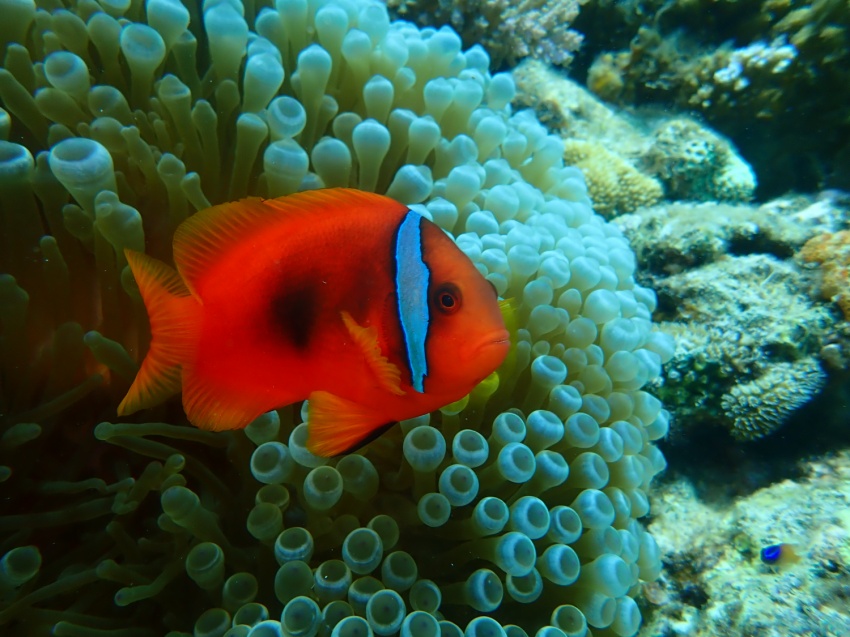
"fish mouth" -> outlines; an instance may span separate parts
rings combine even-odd
[[[478,382],[484,379],[501,365],[507,356],[511,345],[510,333],[504,329],[500,329],[489,333],[486,337],[478,341],[477,346],[468,351],[471,361],[475,368],[484,372]]]
[[[485,337],[477,348],[479,351],[495,345],[498,346],[510,346],[510,335],[508,331],[504,329],[500,330],[497,330],[489,334]]]
[[[503,329],[498,331],[496,335],[492,338],[491,342],[495,344],[510,344],[510,335],[508,331]]]

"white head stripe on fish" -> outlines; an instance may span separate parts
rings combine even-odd
[[[425,346],[429,322],[428,291],[430,272],[422,257],[421,216],[411,210],[405,216],[398,230],[395,249],[396,273],[396,289],[398,301],[398,311],[404,339],[413,388],[420,393],[424,393],[424,377],[428,374]]]

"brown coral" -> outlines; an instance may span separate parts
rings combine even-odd
[[[565,145],[564,161],[581,169],[585,176],[589,194],[597,212],[607,218],[635,211],[639,208],[653,205],[659,201],[663,194],[661,184],[655,179],[642,173],[624,159],[597,143],[575,140],[566,140]]]
[[[602,99],[611,102],[619,101],[626,87],[625,70],[630,61],[630,53],[623,51],[616,53],[605,52],[596,58],[589,69],[587,77],[587,86],[590,91]]]
[[[826,298],[836,302],[847,320],[850,320],[850,231],[845,230],[834,233],[825,233],[809,240],[803,247],[799,256],[806,262],[819,264],[822,273],[821,288],[821,294]]]

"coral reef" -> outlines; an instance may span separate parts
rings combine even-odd
[[[549,122],[564,135],[568,163],[578,165],[585,173],[591,198],[597,211],[609,218],[657,203],[661,198],[700,201],[744,202],[751,199],[756,185],[752,169],[742,160],[728,141],[694,120],[678,116],[646,112],[619,114],[596,99],[576,83],[535,61],[528,61],[512,71],[520,91],[516,102],[535,108],[542,120]]]
[[[675,274],[720,260],[727,254],[740,255],[754,253],[770,254],[785,259],[795,254],[810,238],[839,225],[844,214],[842,207],[836,205],[827,197],[817,200],[804,197],[787,197],[756,206],[730,205],[711,203],[694,204],[680,203],[668,203],[618,218],[616,224],[626,232],[642,266],[643,276],[659,276]]]
[[[668,413],[643,389],[674,352],[670,339],[652,328],[655,293],[635,283],[635,258],[620,230],[593,213],[580,170],[564,166],[561,138],[549,135],[530,111],[511,112],[514,84],[509,75],[488,73],[489,56],[478,46],[464,52],[457,34],[390,20],[384,6],[372,2],[276,3],[276,8],[231,2],[184,5],[176,0],[38,5],[14,2],[3,36],[0,231],[0,345],[3,368],[0,476],[4,483],[0,621],[4,634],[125,637],[204,635],[451,634],[523,636],[527,633],[635,635],[641,620],[635,597],[660,569],[655,543],[638,521],[649,512],[647,490],[666,462],[653,442],[667,434]],[[502,296],[514,298],[517,327],[513,351],[504,366],[461,401],[390,431],[360,452],[331,460],[315,457],[304,448],[306,426],[297,405],[266,414],[242,432],[211,433],[188,427],[176,400],[138,415],[147,421],[111,422],[147,342],[147,319],[122,251],[129,246],[169,261],[173,229],[198,208],[245,195],[277,196],[303,189],[343,185],[386,193],[432,219],[452,236]]]
[[[713,2],[670,0],[643,0],[631,3],[603,2],[583,10],[573,26],[586,35],[582,65],[588,69],[587,85],[604,99],[627,105],[669,104],[702,114],[710,125],[731,139],[757,171],[762,198],[784,194],[789,186],[801,191],[848,187],[848,123],[844,114],[847,101],[850,12],[841,0],[806,1],[799,3],[765,0],[746,2]]]
[[[583,41],[582,35],[569,27],[579,14],[580,7],[587,0],[522,0],[514,3],[503,0],[387,0],[387,6],[400,18],[407,19],[424,26],[438,26],[451,25],[461,36],[466,46],[479,44],[487,50],[495,67],[512,66],[519,60],[530,57],[556,65],[568,66]]]
[[[825,305],[814,303],[808,294],[809,277],[791,257],[807,239],[840,219],[840,210],[800,198],[756,208],[713,204],[659,206],[617,218],[616,222],[633,242],[644,278],[658,290],[660,328],[676,339],[676,351],[657,390],[678,421],[677,435],[687,436],[690,429],[719,423],[738,439],[751,439],[769,434],[785,423],[791,413],[818,393],[826,378],[820,360],[829,368],[846,356],[841,323]]]
[[[664,384],[657,392],[689,427],[712,421],[727,427],[736,438],[755,438],[771,433],[783,424],[791,410],[812,398],[823,384],[824,375],[808,356],[821,352],[834,321],[826,309],[809,302],[801,275],[794,266],[765,255],[749,255],[729,258],[692,270],[668,277],[659,283],[663,305],[669,302],[672,316],[661,328],[678,339],[676,352],[664,375]]]
[[[701,470],[691,481],[681,475],[661,486],[659,499],[653,504],[653,521],[649,529],[658,539],[665,566],[661,579],[646,588],[646,596],[655,607],[645,628],[646,634],[704,637],[719,635],[761,635],[768,637],[791,635],[842,635],[850,633],[847,592],[850,581],[850,519],[846,513],[850,499],[850,454],[845,451],[798,463],[800,477],[782,479],[735,500],[701,490],[700,485],[722,485],[737,480],[746,481],[761,469],[748,463],[736,474],[734,469]],[[800,560],[794,564],[772,567],[760,562],[759,550],[774,543],[791,543]]]

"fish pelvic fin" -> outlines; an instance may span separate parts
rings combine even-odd
[[[118,407],[118,416],[125,416],[160,403],[179,392],[181,388],[181,367],[195,353],[200,327],[201,305],[191,294],[177,272],[162,262],[139,252],[125,249],[125,255],[138,286],[149,317],[151,333],[150,347],[128,392]]]
[[[307,415],[308,433],[307,448],[313,454],[323,457],[331,457],[351,451],[383,431],[388,423],[364,406],[324,391],[317,391],[309,394]]]
[[[343,311],[341,314],[343,322],[350,335],[363,354],[369,367],[375,375],[382,388],[393,394],[401,396],[406,393],[401,386],[401,373],[398,367],[389,361],[382,353],[378,341],[378,333],[374,327],[364,327],[359,325],[348,312]]]

